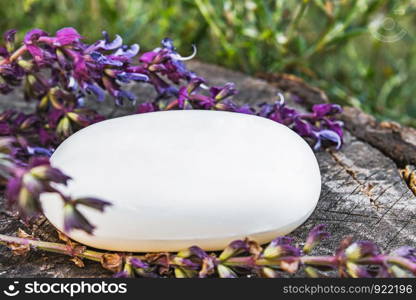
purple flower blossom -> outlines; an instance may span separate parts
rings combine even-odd
[[[94,94],[95,95],[98,102],[103,102],[105,98],[105,94],[102,88],[95,84],[86,84],[85,91],[90,94]]]
[[[121,46],[113,55],[122,57],[129,58],[129,59],[135,57],[139,52],[140,48],[138,44],[134,44],[130,46],[125,45]]]
[[[55,129],[57,135],[63,137],[67,137],[73,133],[75,129],[82,128],[94,123],[103,119],[104,118],[94,111],[86,108],[77,108],[75,104],[65,105],[56,101],[48,113],[49,128]]]
[[[392,254],[395,255],[406,258],[407,259],[414,263],[416,263],[416,248],[408,246],[404,246],[395,250]]]
[[[63,28],[57,31],[55,37],[48,37],[46,33],[43,32],[42,35],[37,36],[38,40],[42,42],[46,42],[52,46],[60,47],[76,43],[77,44],[80,40],[82,38],[80,34],[73,28],[69,27],[65,28]]]
[[[253,108],[246,104],[241,106],[237,104],[233,101],[230,99],[225,99],[224,101],[216,103],[214,107],[215,109],[220,110],[228,111],[232,112],[248,114],[254,114],[255,112]]]
[[[6,50],[5,55],[1,55],[1,56],[6,57],[8,57],[11,51],[12,52],[14,49],[15,37],[17,30],[13,29],[6,31],[3,36],[3,39],[5,43],[5,47],[4,49]]]
[[[263,103],[260,106],[259,116],[265,117],[285,125],[291,128],[303,137],[311,140],[314,144],[314,150],[319,150],[325,142],[334,145],[338,150],[342,145],[342,140],[343,134],[342,129],[343,123],[334,119],[335,115],[341,112],[342,110],[340,106],[335,104],[322,104],[314,105],[312,109],[312,113],[302,113],[292,108],[287,108],[284,102],[283,95],[280,94],[280,100],[272,104]]]
[[[241,240],[237,240],[232,242],[223,250],[224,251],[220,254],[219,258],[221,261],[225,261],[226,260],[232,256],[234,256],[241,252],[248,251],[249,248],[247,242]]]
[[[87,206],[91,208],[95,209],[101,212],[104,212],[105,207],[109,206],[112,204],[108,202],[97,198],[91,197],[85,197],[83,198],[78,198],[74,200],[72,200],[72,203],[76,205],[82,205]]]
[[[203,79],[199,77],[195,77],[190,80],[187,86],[182,86],[179,90],[178,94],[178,98],[176,101],[179,109],[183,109],[185,105],[185,103],[187,103],[194,100],[204,101],[204,99],[198,95],[197,94],[193,94],[200,86],[204,81]]]
[[[331,235],[326,231],[326,225],[324,224],[320,224],[316,226],[310,231],[304,246],[303,248],[303,252],[306,253],[310,253],[315,246],[322,240],[327,238]]]
[[[319,131],[313,132],[313,133],[316,139],[316,142],[314,146],[314,150],[318,150],[321,148],[323,140],[324,141],[329,141],[335,144],[337,150],[341,148],[342,143],[342,139],[341,138],[335,131],[331,130],[324,129]]]
[[[230,268],[224,265],[221,265],[221,264],[217,266],[217,271],[220,278],[236,278],[238,277],[236,273]]]
[[[36,63],[41,64],[45,56],[45,49],[41,48],[38,42],[38,39],[43,36],[47,36],[47,33],[42,30],[38,29],[33,29],[26,34],[24,39],[24,43],[27,49],[30,53],[34,59]]]
[[[327,103],[323,104],[317,104],[313,105],[312,110],[316,118],[323,118],[327,116],[334,115],[342,112],[342,108],[339,105],[335,104],[330,104]]]
[[[110,38],[106,31],[102,32],[104,39],[100,40],[88,47],[87,46],[86,52],[89,53],[96,50],[114,50],[119,48],[122,46],[123,42],[122,38],[118,35],[116,35],[114,40],[110,42]]]
[[[52,155],[52,151],[49,149],[48,149],[41,147],[33,147],[27,146],[27,151],[29,155],[33,156],[38,155],[50,157]]]
[[[95,226],[90,223],[81,212],[76,208],[80,205],[86,206],[92,208],[101,212],[103,212],[106,207],[111,205],[109,202],[99,199],[91,197],[87,197],[75,199],[68,199],[64,197],[65,202],[64,209],[64,231],[68,232],[74,229],[80,229],[90,234],[94,231]]]
[[[346,248],[345,251],[345,255],[348,260],[352,261],[356,261],[362,258],[374,256],[379,254],[380,252],[377,246],[373,243],[369,241],[358,241],[354,243],[353,243]]]
[[[110,66],[121,67],[123,64],[123,62],[119,60],[115,59],[112,59],[111,56],[107,56],[97,51],[94,51],[90,53],[90,57],[96,62],[99,64]]]
[[[296,247],[292,245],[293,241],[293,239],[288,237],[279,237],[275,239],[266,247],[264,251],[263,256],[268,259],[278,258],[288,256],[295,256],[295,257],[300,255],[300,250]]]
[[[138,60],[143,64],[139,67],[133,68],[133,70],[144,71],[149,77],[151,82],[155,87],[159,94],[166,95],[175,90],[173,90],[170,86],[161,76],[167,77],[171,81],[176,84],[178,84],[182,81],[188,81],[195,77],[195,74],[187,70],[182,61],[190,59],[197,53],[195,47],[192,55],[188,57],[181,57],[175,50],[172,40],[168,39],[164,39],[162,42],[162,47],[142,54]]]
[[[14,156],[21,158],[24,156],[43,155],[50,156],[52,148],[55,143],[55,136],[47,130],[43,128],[38,115],[18,113],[17,111],[11,110],[7,110],[0,114],[0,136],[14,137],[15,143],[14,152]],[[38,139],[40,143],[36,145],[34,142],[35,139]]]
[[[235,88],[235,84],[233,83],[227,83],[223,86],[215,86],[210,88],[211,97],[215,99],[216,101],[220,101],[225,99],[236,94],[237,94],[237,90]]]
[[[64,28],[57,31],[56,34],[56,41],[53,43],[58,46],[63,46],[71,44],[75,42],[77,43],[82,38],[80,34],[73,28],[67,27],[69,28]]]
[[[31,55],[36,64],[53,69],[55,78],[45,85],[32,86],[31,90],[35,90],[35,99],[38,95],[46,94],[42,89],[54,88],[46,85],[53,83],[65,82],[65,84],[59,88],[75,93],[82,95],[86,93],[92,93],[96,95],[99,100],[103,100],[103,94],[100,90],[105,89],[114,97],[117,104],[121,104],[124,98],[132,101],[134,97],[129,93],[121,89],[120,83],[127,83],[131,81],[147,81],[149,77],[145,74],[130,70],[130,60],[139,52],[139,47],[135,44],[131,46],[123,45],[121,37],[117,35],[113,41],[110,41],[108,34],[104,32],[104,40],[101,40],[89,46],[80,42],[81,36],[74,28],[64,28],[56,32],[55,36],[50,36],[44,31],[37,29],[31,31],[26,34],[24,41],[27,50]],[[6,82],[1,84],[1,91],[5,93],[10,91],[10,86]],[[55,68],[54,61],[58,61],[58,65],[62,68],[64,72],[55,72]],[[12,65],[4,65],[3,69],[7,67],[15,74],[18,69],[14,70]],[[29,66],[24,65],[29,73],[36,71]],[[115,51],[109,54],[108,51]],[[31,94],[28,98],[33,98]],[[1,74],[7,71],[3,70]],[[13,75],[18,79],[17,75]]]
[[[347,262],[346,265],[346,270],[350,277],[355,278],[371,278],[372,276],[369,272],[367,266],[363,266],[352,262]]]
[[[58,169],[51,167],[48,159],[44,157],[34,157],[30,159],[28,166],[23,167],[15,166],[11,171],[13,176],[10,178],[6,187],[6,196],[9,206],[13,207],[17,206],[20,213],[24,216],[28,216],[30,217],[41,213],[41,208],[39,200],[39,195],[43,192],[58,192],[51,185],[52,181],[54,183],[66,184],[70,178],[64,174]]]
[[[127,278],[131,277],[127,271],[123,270],[123,271],[118,272],[113,275],[113,278]]]
[[[150,102],[143,102],[145,103],[140,103],[137,107],[136,113],[140,114],[141,113],[153,112],[158,110],[158,107],[154,104],[156,103]]]
[[[144,269],[149,267],[149,265],[141,260],[137,258],[134,258],[130,259],[130,261],[131,265],[135,268],[142,268]]]
[[[79,229],[83,230],[89,234],[93,234],[92,233],[95,228],[95,226],[90,223],[85,217],[85,216],[80,213],[76,206],[69,202],[64,205],[63,211],[64,213],[64,230],[65,232],[69,232],[74,229]]]
[[[192,246],[187,249],[179,252],[178,251],[178,256],[185,258],[188,258],[192,256],[195,256],[200,259],[204,259],[204,258],[208,257],[208,254],[198,246]]]

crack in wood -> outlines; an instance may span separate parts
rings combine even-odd
[[[378,203],[373,197],[372,191],[374,187],[371,183],[367,184],[364,183],[360,180],[358,178],[356,174],[356,171],[347,166],[338,156],[332,149],[328,149],[327,151],[333,159],[337,165],[338,165],[343,169],[344,169],[347,174],[350,175],[354,182],[355,181],[361,188],[361,193],[362,191],[364,195],[366,195],[370,202],[376,209],[380,209],[384,207]]]
[[[411,219],[407,221],[397,232],[387,243],[387,247],[389,247],[391,244],[401,233],[412,221],[412,219]]]
[[[374,223],[375,226],[379,224],[383,219],[400,200],[403,199],[403,198],[407,191],[406,191],[398,198],[400,199],[396,199],[393,203],[382,215],[376,223],[375,225]]]

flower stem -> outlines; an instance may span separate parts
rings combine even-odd
[[[47,242],[35,240],[24,238],[14,237],[0,234],[0,244],[6,244],[13,243],[23,245],[30,245],[31,247],[49,252],[57,253],[72,256],[69,246],[61,243]],[[101,261],[101,258],[104,253],[96,251],[89,250],[85,250],[75,256],[99,262]]]
[[[410,260],[403,257],[397,256],[386,256],[385,259],[386,262],[397,265],[406,269],[416,275],[416,263],[411,262]]]
[[[304,257],[300,257],[300,262],[307,265],[324,266],[328,266],[335,267],[338,263],[338,257],[334,256],[302,256]]]
[[[18,58],[24,54],[27,50],[26,46],[24,45],[19,48],[9,57],[5,59],[1,60],[0,61],[0,65],[8,64],[9,63],[13,62]]]

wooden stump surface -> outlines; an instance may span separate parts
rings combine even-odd
[[[403,245],[416,246],[416,197],[400,175],[399,169],[406,165],[416,165],[416,130],[402,127],[394,123],[378,123],[370,116],[354,108],[347,108],[342,116],[347,129],[345,143],[340,151],[327,150],[316,153],[322,176],[322,190],[318,206],[310,218],[301,226],[291,234],[300,244],[312,227],[321,223],[327,224],[332,237],[321,244],[317,250],[318,254],[328,254],[334,251],[343,237],[351,235],[356,239],[372,240],[387,251]],[[198,62],[193,62],[188,65],[199,74],[207,78],[211,85],[222,84],[229,81],[235,82],[240,92],[235,98],[241,103],[252,104],[275,101],[277,91],[289,92],[300,96],[303,100],[302,105],[293,103],[288,104],[306,110],[311,104],[327,101],[325,93],[308,85],[298,78],[290,75],[276,75],[259,74],[263,79],[254,78],[219,67]],[[104,277],[111,276],[110,272],[103,269],[98,263],[86,261],[83,269],[76,267],[67,256],[36,251],[32,251],[26,256],[15,256],[4,246],[0,246],[0,277]],[[25,226],[15,217],[4,209],[3,200],[0,200],[0,233],[14,236],[18,228],[35,233],[38,238],[50,241],[57,241],[57,234],[47,220],[41,219],[29,228]],[[30,111],[34,105],[23,102],[21,92],[15,92],[10,95],[0,97],[0,110],[16,107],[21,110]],[[105,105],[99,108],[102,113],[113,116],[123,115],[133,109],[129,107],[114,110],[111,101],[107,99]],[[150,100],[154,95],[153,89],[145,85],[137,85],[131,88],[140,95],[139,101]]]

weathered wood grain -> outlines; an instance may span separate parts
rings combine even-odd
[[[373,141],[374,132],[368,135],[367,122],[359,123],[351,112],[350,118],[344,117],[347,128],[351,131],[346,133],[345,146],[339,151],[321,151],[316,154],[319,162],[322,175],[322,190],[319,204],[310,219],[292,233],[299,243],[303,241],[309,229],[320,223],[328,224],[333,237],[323,243],[316,251],[322,254],[333,252],[342,238],[348,235],[353,235],[355,239],[364,239],[374,241],[387,251],[402,245],[416,245],[416,198],[399,175],[398,167],[403,163],[415,163],[401,151],[414,150],[416,135],[413,130],[404,128],[393,129],[400,133],[400,138],[388,142],[392,148],[394,142],[397,146],[393,152],[390,148],[383,148],[385,143]],[[13,256],[6,247],[0,245],[0,277],[87,277],[112,276],[109,272],[102,269],[98,263],[85,262],[86,266],[82,269],[78,268],[65,256],[39,252],[31,252],[25,257]],[[222,84],[228,81],[234,81],[240,91],[239,101],[251,104],[274,101],[276,93],[280,90],[292,92],[296,91],[297,95],[303,97],[306,104],[317,103],[319,99],[325,100],[325,96],[318,90],[308,90],[308,84],[295,80],[291,82],[290,76],[284,78],[284,84],[270,84],[263,80],[250,77],[218,67],[197,62],[192,62],[190,67],[210,80],[210,84]],[[27,227],[5,210],[2,201],[0,201],[0,233],[13,235],[19,227],[29,231],[34,230],[35,235],[43,240],[57,241],[57,237],[52,226],[45,220],[40,220],[34,225]],[[19,100],[20,95],[16,93],[12,95],[0,97],[0,108],[17,106],[21,109],[27,109],[30,105]],[[118,116],[134,110],[130,107],[114,110],[109,100],[105,107],[99,107],[102,113]],[[141,85],[132,89],[140,93],[142,102],[155,96],[151,88]],[[369,130],[386,130],[388,126],[379,124],[373,120]],[[291,103],[289,104],[301,108],[299,104]],[[360,120],[368,116],[360,115]]]

